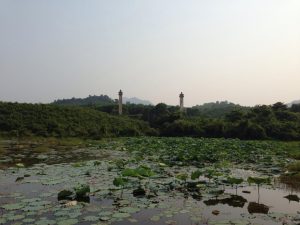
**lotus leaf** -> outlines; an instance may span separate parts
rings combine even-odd
[[[128,184],[128,179],[122,177],[118,177],[113,180],[113,184],[118,187],[120,186],[124,186],[127,182]]]
[[[61,225],[73,225],[78,224],[79,220],[78,222],[78,219],[65,219],[60,221],[56,224]]]
[[[265,184],[267,184],[271,182],[271,181],[270,177],[249,177],[247,180],[249,184],[254,183],[258,185]]]
[[[191,178],[192,180],[196,180],[197,179],[203,174],[202,171],[198,170],[193,172],[192,171]]]
[[[23,208],[24,206],[24,204],[22,203],[13,203],[11,204],[5,204],[1,206],[0,207],[5,209],[8,210],[18,210]]]
[[[130,217],[130,214],[128,213],[115,213],[111,216],[115,218],[121,218],[119,219],[124,218]]]
[[[90,222],[94,222],[99,220],[99,217],[95,216],[88,216],[84,217],[84,220]]]

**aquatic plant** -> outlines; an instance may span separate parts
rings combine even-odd
[[[197,170],[191,173],[191,179],[194,180],[199,179],[200,176],[203,175],[203,172],[199,170]]]
[[[128,182],[129,180],[127,178],[121,177],[116,177],[115,179],[114,177],[113,184],[117,187],[121,187],[121,191],[120,198],[122,198],[124,187]]]
[[[260,194],[259,189],[262,184],[269,184],[271,182],[271,178],[269,177],[248,177],[247,181],[248,181],[249,184],[255,183],[257,185],[258,189],[258,202],[259,204]]]
[[[180,173],[175,176],[175,177],[180,180],[183,181],[184,181],[185,184],[188,178],[188,174],[186,173]]]
[[[241,178],[232,177],[228,177],[227,179],[227,183],[231,184],[232,186],[235,185],[236,191],[236,196],[237,194],[238,185],[242,183],[244,180]]]
[[[154,176],[155,174],[150,168],[144,165],[140,165],[139,167],[133,169],[131,168],[127,168],[123,170],[121,174],[126,177],[137,177],[141,178],[150,177]]]
[[[269,184],[271,182],[271,178],[269,177],[248,177],[248,179],[247,180],[249,184],[255,183],[258,187],[263,184]]]
[[[89,201],[88,194],[90,191],[90,186],[86,184],[80,184],[71,189],[65,189],[59,192],[57,197],[59,201],[62,200],[72,200],[85,201],[83,202]]]

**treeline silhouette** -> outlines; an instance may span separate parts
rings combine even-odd
[[[20,136],[36,135],[41,136],[76,137],[82,137],[95,138],[119,136],[151,135],[156,136],[178,136],[226,138],[253,139],[300,140],[300,105],[293,105],[289,108],[284,104],[279,102],[273,105],[260,105],[253,107],[244,107],[226,102],[218,102],[187,108],[185,112],[180,112],[179,107],[171,106],[161,103],[154,106],[150,105],[146,105],[124,104],[123,109],[124,115],[118,116],[118,108],[117,104],[95,104],[80,106],[69,106],[48,104],[29,104],[7,103],[0,103],[0,132],[5,135]]]

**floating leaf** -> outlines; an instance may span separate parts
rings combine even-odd
[[[258,185],[265,184],[267,184],[271,182],[271,181],[270,177],[249,177],[247,180],[249,184],[254,183]]]
[[[113,217],[116,218],[125,218],[130,217],[130,214],[128,213],[117,213],[113,214]]]
[[[5,204],[1,206],[0,207],[5,209],[6,210],[18,210],[23,208],[24,206],[24,204],[22,203],[13,203],[11,204]]]
[[[78,222],[78,219],[66,219],[62,220],[56,223],[59,225],[73,225],[78,224],[79,220]]]
[[[235,184],[237,185],[242,183],[244,180],[242,178],[228,177],[227,180],[228,183],[232,185]]]
[[[84,217],[84,220],[90,222],[94,222],[99,220],[99,217],[95,216],[88,216]]]

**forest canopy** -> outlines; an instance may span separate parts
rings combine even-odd
[[[185,112],[180,112],[179,106],[169,106],[163,103],[155,105],[147,105],[123,104],[123,111],[124,115],[118,117],[118,107],[116,103],[106,104],[78,104],[74,103],[71,107],[69,104],[30,104],[8,103],[1,102],[0,105],[0,132],[2,135],[21,136],[26,136],[35,135],[40,136],[100,138],[105,137],[146,135],[155,136],[179,136],[202,137],[215,137],[249,139],[299,140],[300,140],[300,105],[294,105],[288,107],[284,104],[279,102],[272,105],[260,105],[253,107],[243,107],[232,103],[224,102],[208,103],[201,106],[197,106],[190,108],[186,108]]]

